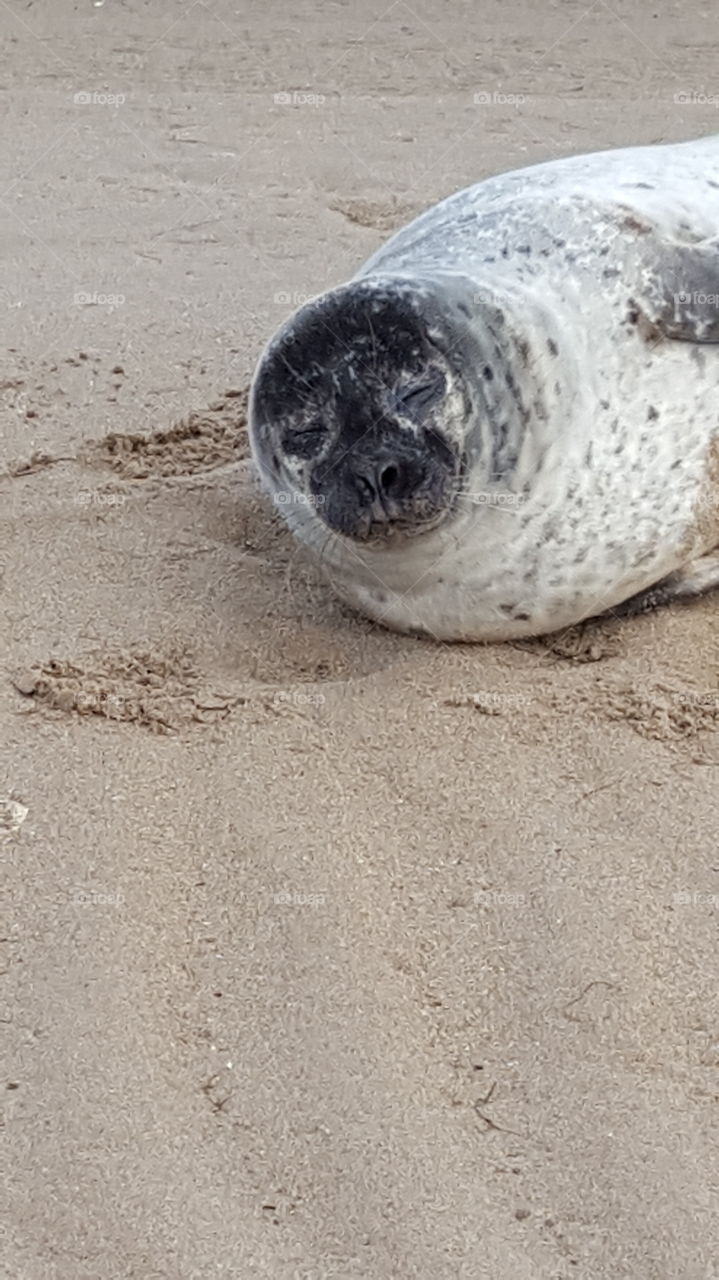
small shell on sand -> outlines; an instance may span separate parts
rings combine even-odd
[[[25,805],[8,797],[0,797],[0,838],[4,838],[18,831],[27,817],[28,809]]]

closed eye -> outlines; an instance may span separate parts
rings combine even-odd
[[[396,396],[400,409],[413,416],[421,416],[445,394],[446,386],[444,375],[440,374],[430,380],[407,387],[398,392]]]
[[[291,430],[285,433],[283,440],[284,451],[289,455],[301,458],[308,458],[313,456],[322,446],[327,436],[327,431],[325,427],[319,424],[313,424],[301,430]]]

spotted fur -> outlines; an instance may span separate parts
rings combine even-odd
[[[269,491],[291,495],[280,507],[297,537],[313,551],[344,599],[390,626],[450,639],[499,640],[554,630],[656,589],[656,601],[709,588],[719,537],[716,515],[719,396],[719,143],[718,137],[674,146],[640,148],[572,158],[493,178],[447,199],[398,232],[350,282],[304,306],[281,328],[260,360],[251,398],[252,450]],[[362,488],[362,468],[393,456],[408,483],[402,501],[380,503]]]

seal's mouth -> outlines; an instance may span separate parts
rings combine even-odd
[[[445,522],[449,515],[449,507],[424,521],[403,520],[399,519],[387,522],[375,521],[370,522],[366,530],[356,531],[351,535],[353,540],[377,545],[396,544],[407,539],[414,539],[432,531]]]

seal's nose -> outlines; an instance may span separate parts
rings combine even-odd
[[[420,468],[409,460],[393,457],[381,459],[355,467],[355,477],[359,491],[364,499],[373,509],[374,518],[391,518],[398,504],[410,497],[420,480]]]

